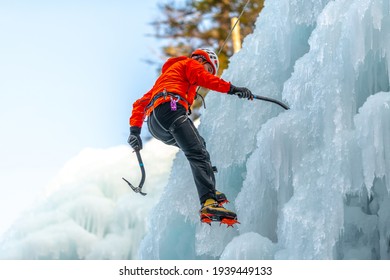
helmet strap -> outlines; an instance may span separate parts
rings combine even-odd
[[[207,60],[204,56],[200,55],[195,55],[190,58],[192,58],[196,60],[201,59],[202,59],[202,62],[199,62],[203,65],[206,65],[204,64],[208,63],[210,64],[209,60],[208,62]],[[214,68],[212,65],[213,69],[214,69]]]

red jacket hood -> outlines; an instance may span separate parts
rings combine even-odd
[[[180,56],[178,57],[173,57],[168,59],[164,64],[162,68],[162,73],[163,73],[167,70],[175,63],[182,60],[189,59],[188,57],[184,56]]]

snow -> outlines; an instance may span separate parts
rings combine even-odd
[[[147,174],[147,180],[144,185],[143,189],[148,195],[144,197],[133,192],[121,178],[124,177],[136,186],[140,181],[141,174],[136,157],[132,152],[129,146],[121,146],[108,149],[85,149],[76,157],[67,163],[48,188],[43,198],[36,202],[33,208],[27,210],[14,224],[3,237],[0,243],[0,259],[133,259],[137,257],[138,246],[146,231],[146,219],[151,209],[159,198],[168,178],[173,158],[179,149],[167,146],[155,140],[147,143],[142,154]]]
[[[221,260],[228,260],[232,259],[237,260],[247,260],[272,259],[276,250],[276,247],[269,239],[264,237],[257,233],[252,232],[248,232],[234,238],[226,247],[222,253],[220,257]]]
[[[154,141],[145,146],[143,152],[150,162],[160,163],[163,169],[149,175],[145,184],[146,197],[136,196],[119,179],[127,173],[129,150],[121,146],[104,151],[85,151],[64,169],[48,196],[9,230],[0,243],[0,258],[125,259],[129,258],[150,259],[390,259],[390,53],[390,0],[384,0],[322,0],[302,1],[273,0],[268,2],[256,22],[256,30],[245,39],[242,50],[233,56],[223,78],[239,86],[247,86],[256,94],[278,99],[288,103],[291,109],[286,111],[274,104],[258,101],[249,101],[213,92],[206,97],[207,110],[203,110],[199,129],[207,144],[213,164],[218,167],[217,189],[225,193],[231,202],[225,207],[237,212],[240,224],[234,228],[201,224],[199,220],[199,202],[189,166],[182,152],[170,151],[167,155]]]

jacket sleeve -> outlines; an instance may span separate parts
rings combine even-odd
[[[152,88],[151,90],[144,94],[145,95],[133,103],[133,107],[132,114],[129,120],[130,127],[131,126],[136,126],[140,128],[141,128],[145,117],[146,106],[150,103],[150,101],[152,94]]]
[[[186,75],[191,84],[195,84],[202,87],[219,92],[226,93],[230,90],[230,83],[210,73],[204,69],[203,65],[195,60],[190,60],[187,64]]]

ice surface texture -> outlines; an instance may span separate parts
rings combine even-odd
[[[170,171],[173,154],[164,157],[162,150],[145,147],[143,152],[160,158],[152,161],[166,167],[160,172],[148,173],[145,189],[149,196],[132,198],[120,178],[126,174],[124,157],[125,150],[111,151],[109,157],[94,159],[94,154],[83,154],[82,159],[91,164],[71,169],[71,181],[64,175],[57,190],[27,216],[18,222],[0,241],[0,257],[6,258],[192,259],[390,259],[390,50],[390,0],[384,0],[273,0],[269,0],[256,22],[256,30],[244,40],[243,49],[232,57],[229,67],[223,74],[223,78],[238,86],[247,86],[256,94],[278,99],[288,103],[291,109],[286,111],[276,105],[260,101],[250,101],[214,92],[207,94],[207,110],[203,110],[199,129],[207,144],[213,164],[218,167],[217,189],[224,192],[232,203],[226,207],[237,212],[240,224],[233,229],[215,224],[211,227],[199,221],[199,202],[189,165],[182,152],[177,153]],[[88,173],[91,165],[96,167]]]
[[[141,245],[139,257],[147,259],[200,259],[204,258],[245,259],[389,259],[390,219],[389,209],[390,135],[389,81],[390,49],[390,18],[389,1],[372,0],[300,1],[268,1],[257,21],[254,33],[245,39],[242,50],[232,57],[229,69],[223,73],[223,77],[235,84],[249,87],[254,93],[285,100],[292,108],[288,112],[275,105],[257,101],[251,102],[213,92],[209,93],[206,100],[208,106],[201,118],[200,132],[206,140],[213,163],[218,166],[217,185],[233,203],[226,207],[236,211],[241,224],[234,230],[216,226],[210,227],[199,223],[197,211],[199,207],[189,169],[183,156],[177,158],[167,187],[151,218],[149,233]]]

